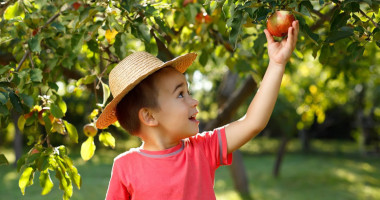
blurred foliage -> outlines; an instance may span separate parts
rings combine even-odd
[[[213,1],[178,0],[154,1],[123,0],[119,1],[83,1],[73,0],[55,1],[33,0],[8,0],[0,5],[0,107],[0,128],[3,133],[12,120],[12,114],[18,116],[17,125],[27,139],[31,150],[18,161],[18,168],[22,173],[19,184],[22,193],[31,184],[36,171],[40,171],[40,183],[45,195],[51,190],[50,171],[54,171],[60,187],[64,192],[63,199],[69,199],[72,195],[74,185],[80,189],[82,179],[67,154],[66,145],[82,142],[82,159],[91,159],[98,143],[113,148],[115,143],[112,130],[120,129],[117,123],[106,131],[98,131],[93,135],[84,135],[84,129],[76,130],[80,126],[93,124],[110,97],[107,78],[110,71],[120,60],[134,51],[146,50],[164,60],[192,51],[198,53],[198,59],[187,71],[188,80],[200,80],[199,74],[203,74],[202,81],[211,87],[200,87],[194,94],[201,99],[201,120],[214,119],[218,108],[213,100],[222,76],[228,70],[243,76],[250,72],[258,83],[265,71],[268,58],[265,45],[266,41],[263,31],[267,17],[277,9],[291,10],[300,22],[301,33],[295,54],[287,68],[279,102],[273,116],[290,120],[278,120],[287,132],[309,127],[315,120],[321,124],[325,119],[325,111],[336,104],[352,102],[365,87],[364,109],[368,113],[373,113],[379,120],[379,57],[380,39],[379,16],[379,1],[360,1],[276,1],[272,0],[256,1],[231,0]],[[7,163],[6,158],[0,153],[1,163]]]

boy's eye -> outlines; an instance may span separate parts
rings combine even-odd
[[[183,98],[184,96],[183,97],[183,92],[180,92],[178,96],[179,98]]]

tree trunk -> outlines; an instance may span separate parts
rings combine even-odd
[[[304,153],[309,153],[310,151],[310,134],[307,133],[306,130],[303,129],[299,131],[299,138],[301,142],[301,146],[303,154]]]
[[[250,196],[248,179],[247,176],[245,168],[243,162],[243,158],[242,153],[238,150],[237,150],[233,152],[233,161],[230,167],[229,167],[232,178],[234,182],[234,186],[235,188],[239,193],[242,198],[242,199],[249,200],[253,198]]]
[[[282,162],[282,161],[286,151],[286,147],[288,140],[287,136],[283,136],[283,137],[278,150],[276,159],[273,174],[275,178],[278,178],[279,176],[280,169]]]
[[[18,119],[20,115],[13,111],[12,113],[12,117],[13,123],[15,127],[15,131],[14,146],[15,158],[15,162],[13,163],[14,167],[17,167],[17,163],[18,159],[22,156],[22,137],[21,132],[18,127]]]
[[[208,122],[204,127],[204,130],[211,130],[213,129],[229,123],[232,119],[237,110],[248,97],[257,89],[257,84],[250,75],[243,83],[243,84],[237,91],[233,92],[226,93],[223,89],[219,90],[219,94],[232,94],[224,101],[219,99],[220,110],[218,114],[217,118]],[[249,193],[248,180],[245,168],[243,163],[243,159],[240,151],[236,150],[233,154],[234,158],[230,168],[231,175],[234,182],[234,186],[239,193],[243,199],[251,199]],[[226,75],[227,80],[228,79],[229,75]]]

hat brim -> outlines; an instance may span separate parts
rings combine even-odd
[[[104,129],[106,128],[117,121],[116,112],[116,106],[129,91],[130,91],[139,83],[144,79],[155,72],[165,67],[170,66],[182,73],[184,73],[187,69],[194,61],[197,55],[196,53],[189,53],[184,55],[175,58],[162,64],[162,65],[155,68],[139,77],[137,80],[125,87],[125,89],[119,94],[115,97],[113,99],[105,108],[99,117],[96,122],[96,127],[99,129]]]

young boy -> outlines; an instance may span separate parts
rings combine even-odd
[[[213,188],[215,170],[222,165],[229,165],[232,161],[232,152],[240,147],[263,130],[269,120],[276,101],[285,67],[295,47],[299,29],[298,21],[294,21],[288,32],[288,37],[277,43],[266,29],[265,32],[268,43],[268,53],[270,60],[268,68],[257,93],[251,103],[245,116],[239,120],[209,132],[199,133],[198,122],[196,118],[198,101],[192,98],[189,92],[186,80],[183,74],[195,59],[196,54],[190,53],[164,63],[160,60],[145,52],[136,52],[122,60],[111,72],[109,78],[109,84],[114,98],[106,107],[96,122],[96,126],[101,129],[106,127],[118,120],[122,127],[132,134],[140,138],[143,142],[141,147],[131,149],[115,158],[106,199],[189,199],[204,200],[216,199]]]

